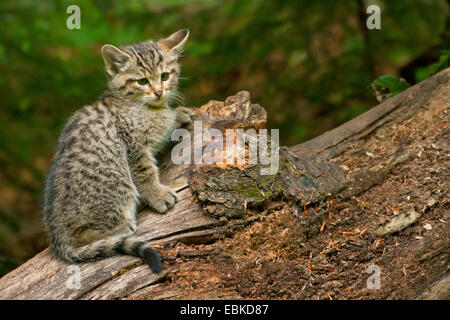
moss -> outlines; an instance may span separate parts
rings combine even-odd
[[[279,192],[281,193],[285,193],[285,192],[284,188],[282,184],[279,184],[277,187]]]
[[[251,198],[256,199],[262,201],[266,199],[267,199],[267,194],[268,193],[264,192],[265,196],[262,195],[261,191],[255,182],[250,182],[250,184],[248,184],[244,182],[240,182],[238,187],[234,190],[246,198]]]

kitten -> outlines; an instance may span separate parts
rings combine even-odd
[[[166,211],[176,203],[176,194],[170,187],[160,183],[155,155],[169,138],[174,129],[190,122],[193,114],[188,108],[180,107],[173,110],[168,107],[169,102],[179,96],[176,90],[180,68],[177,62],[189,34],[186,28],[156,42],[151,40],[118,48],[107,44],[101,48],[108,80],[108,88],[98,101],[82,108],[72,115],[62,131],[54,158],[46,178],[43,214],[51,248],[61,258],[70,262],[89,261],[118,254],[134,255],[143,258],[155,273],[162,269],[159,253],[134,235],[137,225],[136,213],[138,204],[142,201],[160,213]]]

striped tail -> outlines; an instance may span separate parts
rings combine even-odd
[[[162,266],[159,253],[156,250],[146,243],[131,235],[116,235],[92,243],[81,247],[63,246],[54,246],[57,248],[56,253],[62,258],[71,262],[83,262],[96,260],[100,258],[110,257],[119,254],[131,255],[142,258],[150,267],[153,272],[158,273],[162,270]]]

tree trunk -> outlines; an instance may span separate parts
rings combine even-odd
[[[346,166],[336,160],[339,155],[349,151],[362,141],[368,141],[379,129],[400,125],[418,113],[425,106],[432,112],[435,103],[444,101],[447,115],[450,98],[450,69],[446,69],[433,77],[414,86],[342,125],[311,140],[290,148],[284,147],[279,148],[279,171],[273,175],[260,175],[262,165],[237,165],[173,164],[167,152],[161,162],[161,181],[176,189],[179,201],[170,211],[162,215],[145,208],[141,210],[138,220],[138,236],[159,248],[165,260],[175,259],[177,255],[191,256],[196,253],[177,251],[174,247],[176,243],[193,244],[211,243],[224,236],[230,236],[269,213],[278,200],[295,205],[292,217],[300,223],[302,232],[309,238],[322,231],[327,202],[330,198],[350,199],[378,185],[400,164],[411,159],[415,154],[412,148],[401,149],[389,155],[373,159],[373,165],[369,168],[355,172],[346,172]],[[177,264],[165,263],[165,269],[159,274],[154,274],[140,259],[128,256],[118,256],[94,262],[77,264],[81,273],[79,286],[73,285],[74,270],[47,249],[0,279],[0,299],[118,299],[137,296],[141,293],[149,292],[177,269]],[[201,121],[203,129],[216,128],[223,132],[227,129],[260,129],[265,126],[266,114],[264,108],[250,102],[249,93],[242,91],[222,102],[212,101],[196,110],[195,121]],[[412,296],[418,298],[449,298],[448,268],[441,268],[431,279],[416,289]],[[384,238],[390,233],[409,227],[416,219],[410,215],[411,222],[399,222],[400,226],[384,225],[374,229],[372,233]],[[437,248],[432,246],[425,254],[434,255],[448,251],[448,228]],[[302,207],[304,212],[314,205],[317,215],[302,215]],[[171,297],[168,292],[161,297]],[[449,163],[442,163],[443,169]],[[271,152],[277,151],[273,146]]]

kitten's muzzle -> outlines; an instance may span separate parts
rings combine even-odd
[[[159,91],[155,91],[154,94],[159,98],[162,96],[163,92],[162,90],[157,90]]]

